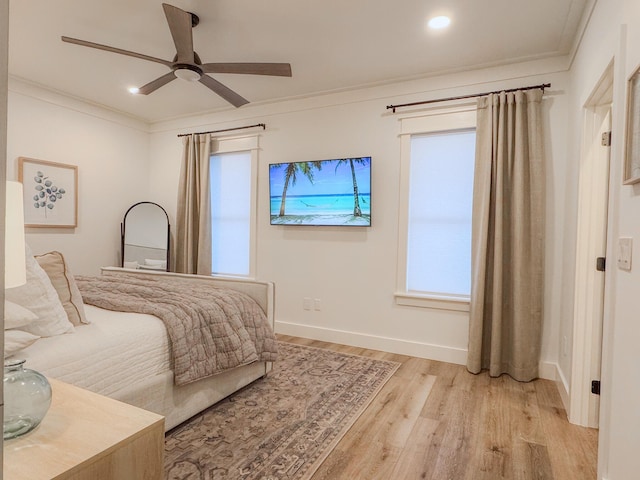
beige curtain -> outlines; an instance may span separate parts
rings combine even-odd
[[[472,276],[469,342],[467,369],[474,374],[488,368],[490,376],[498,376],[505,373],[520,381],[529,381],[538,377],[543,305],[544,171],[544,158],[541,115],[542,90],[535,89],[508,93],[493,94],[478,99],[478,110],[472,239]]]
[[[179,183],[177,207],[177,226],[175,246],[175,268],[177,272],[194,274],[211,275],[211,212],[209,166],[210,165],[211,139],[209,134],[196,134],[183,137],[183,144],[182,165]]]

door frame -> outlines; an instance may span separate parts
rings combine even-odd
[[[578,203],[578,222],[576,242],[576,261],[574,303],[572,362],[569,396],[569,421],[575,424],[597,428],[599,421],[599,398],[590,392],[591,380],[600,380],[600,372],[602,360],[602,330],[604,314],[605,272],[596,272],[596,257],[606,255],[607,248],[609,185],[611,150],[605,175],[598,175],[596,171],[584,168],[590,154],[591,146],[598,135],[599,128],[608,114],[611,122],[614,72],[612,62],[603,74],[583,108],[582,146],[579,173],[580,182],[579,193],[579,200],[583,200],[580,191],[587,185],[596,185],[605,192],[595,201],[604,203],[596,212],[591,207]],[[599,302],[592,302],[594,294],[601,289],[601,298]],[[614,259],[609,259],[609,269]]]

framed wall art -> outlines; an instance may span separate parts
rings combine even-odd
[[[627,109],[625,147],[625,160],[623,184],[632,184],[640,182],[640,65],[634,72],[628,80],[627,93]]]
[[[25,222],[25,227],[40,227],[73,228],[77,227],[78,177],[77,166],[21,157],[18,160],[18,177],[23,186],[23,194]]]

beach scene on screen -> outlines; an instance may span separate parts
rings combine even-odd
[[[371,156],[350,158],[271,164],[269,168],[271,225],[371,226]]]

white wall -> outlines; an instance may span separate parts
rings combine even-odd
[[[26,157],[78,166],[78,226],[74,229],[44,229],[31,228],[27,230],[27,241],[35,254],[57,249],[62,252],[75,274],[98,274],[101,266],[119,264],[120,236],[120,222],[128,206],[148,196],[148,177],[149,139],[146,126],[122,116],[13,80],[9,82],[8,119],[7,179],[17,179],[18,157]]]
[[[571,70],[571,103],[572,131],[570,137],[569,156],[579,157],[580,134],[579,127],[583,112],[582,106],[611,60],[615,60],[614,71],[613,136],[611,166],[608,262],[603,350],[602,394],[599,445],[599,479],[624,480],[637,477],[640,466],[638,447],[640,443],[640,409],[638,403],[640,396],[640,351],[637,344],[640,337],[639,304],[640,267],[637,247],[640,240],[640,186],[622,186],[622,169],[624,153],[624,128],[626,79],[640,63],[640,3],[636,0],[599,0]],[[636,262],[630,272],[619,270],[615,264],[618,237],[634,237]]]
[[[564,207],[566,189],[573,181],[566,178],[567,76],[563,73],[545,73],[560,70],[557,61],[532,63],[478,71],[269,105],[247,106],[235,111],[153,125],[151,139],[151,160],[152,192],[175,218],[176,189],[179,170],[180,144],[176,133],[222,128],[264,122],[268,130],[260,133],[257,273],[260,279],[275,281],[277,327],[280,332],[462,363],[466,360],[468,313],[396,305],[393,296],[396,287],[400,149],[398,120],[403,113],[391,114],[385,107],[390,104],[550,82],[553,86],[545,97],[545,104],[548,163],[547,282],[542,356],[545,376],[554,378],[558,355],[559,318],[565,299],[560,295],[565,267],[562,240],[567,220]],[[372,155],[372,227],[363,229],[331,227],[289,227],[269,225],[268,188],[268,164],[301,160],[314,160],[362,155]],[[303,297],[320,298],[321,311],[303,311]]]

